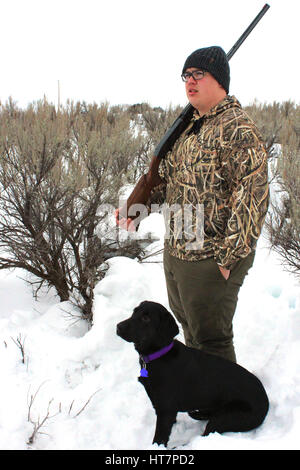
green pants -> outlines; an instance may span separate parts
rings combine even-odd
[[[164,256],[164,267],[170,308],[178,321],[182,325],[186,346],[197,348],[209,353],[215,354],[236,362],[236,358],[233,343],[233,333],[232,322],[237,303],[239,290],[249,269],[253,264],[255,252],[238,261],[232,270],[229,279],[225,280],[213,258],[192,262],[180,260],[172,256],[165,249]]]

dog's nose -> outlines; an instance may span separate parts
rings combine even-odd
[[[116,330],[116,334],[120,336],[122,336],[122,335],[124,332],[124,326],[123,322],[121,322],[117,324]]]

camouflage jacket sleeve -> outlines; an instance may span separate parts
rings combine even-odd
[[[222,160],[223,176],[227,181],[229,187],[230,197],[227,206],[228,219],[224,237],[217,239],[214,248],[214,257],[218,264],[228,269],[232,269],[237,260],[247,256],[255,247],[263,225],[268,206],[269,193],[268,190],[268,172],[267,153],[263,145],[260,140],[257,139],[253,142],[248,144],[235,142],[232,148],[223,150]]]

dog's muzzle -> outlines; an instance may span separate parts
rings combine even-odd
[[[127,319],[117,324],[116,330],[116,334],[126,341],[131,342],[132,340],[130,336],[130,330]]]

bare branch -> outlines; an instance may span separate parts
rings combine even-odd
[[[91,400],[95,394],[99,392],[102,389],[99,389],[95,391],[89,398],[84,405],[80,410],[74,417],[75,418],[79,416],[84,410]],[[73,402],[72,403],[73,405]]]
[[[12,337],[11,338],[12,340],[20,350],[21,351],[22,359],[22,363],[25,364],[25,351],[24,346],[26,338],[26,336],[22,341],[22,337],[21,332],[16,340]]]
[[[35,394],[30,396],[30,399],[28,405],[28,420],[33,426],[33,431],[28,440],[27,444],[31,445],[36,438],[37,434],[45,434],[39,430],[45,426],[46,422],[58,415],[61,411],[61,404],[60,402],[58,410],[55,414],[50,414],[50,408],[53,401],[53,398],[49,400],[48,404],[47,409],[43,418],[41,420],[39,415],[35,420],[32,416],[32,407],[41,388],[45,382],[43,382],[39,387],[35,393]]]

